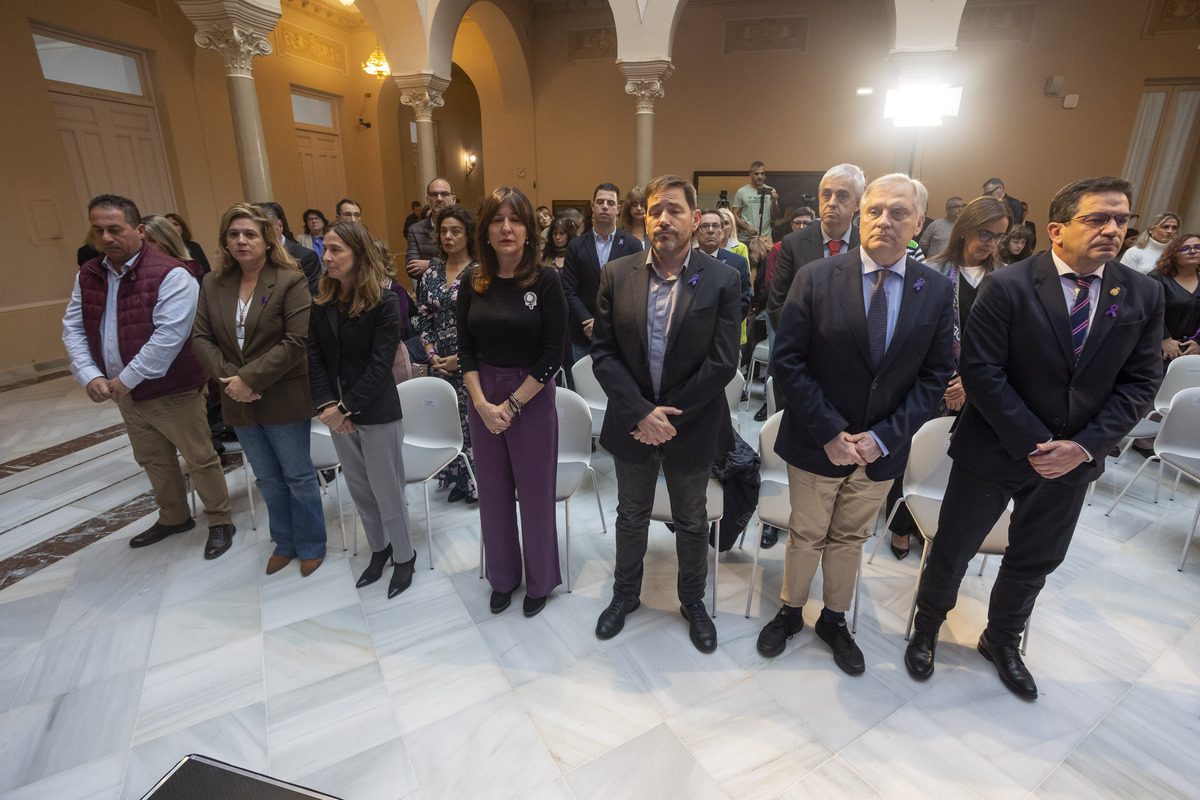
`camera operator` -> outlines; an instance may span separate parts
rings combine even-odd
[[[771,234],[771,220],[781,215],[777,190],[765,184],[766,170],[762,161],[756,161],[751,164],[749,174],[750,182],[739,189],[735,194],[732,206],[738,229],[737,234],[740,241],[747,244],[755,236]]]

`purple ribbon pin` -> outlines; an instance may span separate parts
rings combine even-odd
[[[1117,316],[1118,306],[1117,304],[1112,304],[1105,313],[1107,316],[1115,318]]]
[[[697,284],[699,279],[699,273],[694,273],[688,281],[688,284],[694,288]]]
[[[919,278],[913,285],[914,290],[919,292],[922,289],[926,282],[924,278]]]
[[[266,296],[261,297],[261,303],[262,305],[266,305],[268,301]]]

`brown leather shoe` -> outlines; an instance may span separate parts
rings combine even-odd
[[[289,564],[292,558],[278,555],[271,555],[268,561],[266,572],[267,575],[272,575],[279,571]]]
[[[300,573],[302,577],[307,577],[313,573],[323,562],[323,558],[318,558],[316,559],[302,559],[300,563]]]

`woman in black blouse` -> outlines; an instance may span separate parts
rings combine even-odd
[[[539,267],[538,236],[533,208],[519,188],[497,187],[482,203],[477,234],[478,264],[462,273],[457,303],[458,359],[470,400],[468,415],[475,460],[482,534],[485,547],[487,576],[493,590],[489,606],[494,614],[507,609],[524,573],[526,581],[525,616],[540,613],[550,592],[561,582],[556,529],[555,490],[557,463],[557,422],[553,376],[561,364],[567,323],[566,302],[556,270]],[[520,499],[522,548],[517,525],[517,495]]]
[[[1200,234],[1183,234],[1168,243],[1150,276],[1163,284],[1165,295],[1164,330],[1162,348],[1164,361],[1168,362],[1181,355],[1200,354],[1200,344],[1196,343],[1200,331]]]

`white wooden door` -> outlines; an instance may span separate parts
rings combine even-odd
[[[307,207],[321,209],[331,220],[337,202],[346,196],[346,183],[339,136],[333,133],[321,132],[297,128],[296,132],[298,153],[300,158],[305,189]]]

